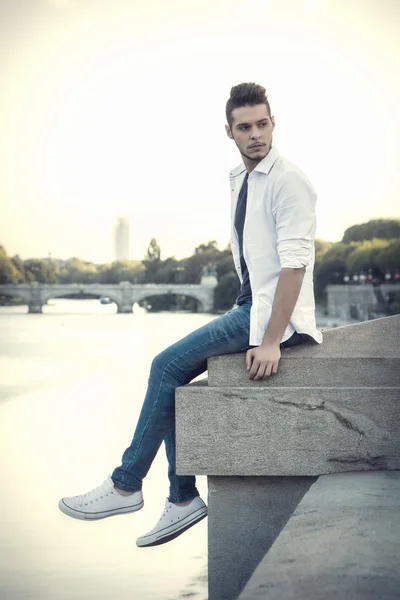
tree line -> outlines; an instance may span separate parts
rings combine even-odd
[[[387,282],[400,283],[400,220],[388,219],[379,219],[358,225],[354,225],[345,230],[342,241],[334,243],[317,240],[315,245],[316,257],[314,277],[316,299],[320,301],[324,299],[327,284],[340,284],[348,282],[369,282],[376,284]]]
[[[206,269],[215,273],[218,283],[215,289],[214,310],[228,310],[234,303],[240,289],[240,285],[233,263],[230,245],[220,251],[215,240],[197,246],[191,256],[180,260],[170,256],[162,261],[160,246],[154,237],[150,242],[143,260],[121,260],[103,264],[97,264],[74,257],[64,261],[50,258],[22,260],[18,255],[8,256],[5,249],[0,245],[0,283],[13,284],[35,282],[44,283],[85,284],[90,283],[117,284],[123,281],[128,281],[134,284],[151,283],[166,283],[199,284]],[[335,243],[317,239],[315,244],[316,258],[314,274],[316,298],[318,302],[324,302],[326,286],[331,283],[342,283],[363,274],[369,274],[375,283],[386,280],[400,281],[400,220],[378,219],[350,227],[345,232],[342,240]],[[171,301],[155,296],[153,304],[159,309],[165,309],[166,305],[171,306]],[[191,308],[193,301],[181,298],[179,308]]]

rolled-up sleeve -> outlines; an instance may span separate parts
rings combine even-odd
[[[314,255],[314,245],[316,225],[315,209],[316,199],[316,193],[304,175],[295,171],[283,172],[276,183],[276,187],[272,210],[276,225],[277,239],[277,245],[281,268],[299,268],[308,266]]]

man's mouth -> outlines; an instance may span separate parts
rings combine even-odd
[[[250,146],[249,145],[249,149],[255,149],[260,148],[265,146],[265,144],[257,143],[259,144],[254,144]]]

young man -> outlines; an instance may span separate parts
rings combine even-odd
[[[152,362],[147,392],[131,445],[124,452],[121,463],[101,486],[85,494],[61,499],[58,506],[64,513],[75,518],[92,520],[139,510],[143,506],[142,483],[162,442],[166,445],[170,493],[160,520],[152,530],[136,540],[139,547],[162,544],[176,537],[206,516],[207,509],[196,488],[194,476],[177,476],[175,468],[175,389],[186,384],[206,370],[208,357],[245,351],[249,379],[262,380],[277,372],[282,347],[300,343],[306,334],[320,344],[322,337],[315,326],[313,279],[316,195],[309,181],[299,169],[280,156],[272,141],[275,122],[263,87],[251,82],[234,86],[226,106],[227,134],[236,144],[244,162],[230,174],[232,198],[231,244],[235,266],[241,283],[241,290],[234,309],[190,334],[159,354]]]

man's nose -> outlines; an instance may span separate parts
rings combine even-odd
[[[256,139],[260,138],[261,134],[260,130],[256,127],[253,127],[251,133],[251,137],[252,139]]]

